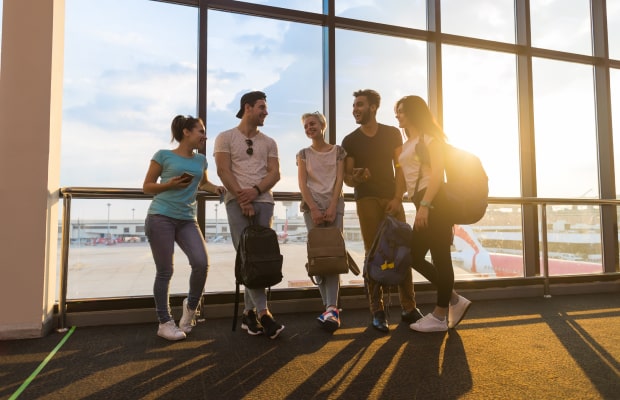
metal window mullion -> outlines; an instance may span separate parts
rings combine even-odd
[[[442,94],[443,90],[442,65],[441,20],[441,7],[440,0],[427,0],[427,29],[431,35],[427,43],[427,48],[428,100],[429,107],[440,125],[443,126],[443,98]]]
[[[526,197],[537,197],[536,162],[533,96],[530,13],[529,0],[515,0],[515,33],[517,45],[519,50],[516,55],[516,64],[519,130],[521,183],[521,196]],[[540,256],[539,229],[546,229],[546,227],[539,227],[537,205],[524,204],[522,208],[522,220],[523,254],[525,269],[524,273],[526,277],[539,275],[540,271]]]
[[[612,114],[609,63],[606,0],[590,0],[593,56],[599,61],[593,66],[594,80],[595,110],[598,160],[599,194],[601,199],[616,199]],[[619,257],[617,217],[617,207],[612,205],[601,205],[600,210],[600,216],[602,255],[604,272],[618,272]]]
[[[323,39],[322,45],[323,51],[323,108],[326,115],[328,130],[328,143],[335,144],[337,140],[336,133],[336,85],[335,78],[336,74],[335,69],[335,0],[323,0],[323,11],[327,16],[326,21],[326,25],[322,27]]]

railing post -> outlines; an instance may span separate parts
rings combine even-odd
[[[72,199],[71,194],[63,194],[63,212],[62,235],[61,260],[59,300],[58,305],[58,332],[66,332],[66,302],[67,290],[68,268],[68,263],[71,228],[70,218],[71,200]]]
[[[547,222],[547,213],[546,209],[547,205],[546,203],[540,203],[541,211],[541,233],[542,237],[541,244],[541,249],[543,266],[544,288],[544,298],[551,298],[550,290],[549,269],[548,255]]]

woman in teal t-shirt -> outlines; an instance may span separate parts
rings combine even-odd
[[[195,324],[195,314],[203,292],[208,270],[208,258],[205,241],[196,220],[196,196],[198,188],[222,195],[226,189],[222,186],[216,186],[208,180],[206,159],[204,155],[193,151],[204,146],[206,139],[205,123],[199,118],[179,115],[173,119],[171,126],[172,140],[178,142],[178,147],[172,150],[158,150],[151,160],[143,185],[143,193],[154,194],[145,223],[145,233],[148,238],[156,267],[156,273],[153,292],[159,325],[157,334],[169,340],[183,340]],[[178,328],[170,312],[169,297],[169,286],[173,271],[173,257],[175,241],[188,257],[191,268],[188,296],[183,302],[183,313]]]

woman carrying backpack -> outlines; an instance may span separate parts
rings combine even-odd
[[[145,223],[145,233],[148,237],[156,268],[156,273],[153,291],[156,311],[159,322],[158,335],[169,340],[184,340],[195,324],[196,311],[203,292],[208,270],[208,257],[204,239],[196,220],[196,197],[198,188],[220,194],[226,192],[224,187],[215,185],[207,179],[207,161],[204,155],[193,151],[204,147],[206,139],[205,125],[200,118],[178,115],[171,122],[172,141],[178,141],[178,146],[172,150],[164,149],[157,151],[151,160],[143,185],[143,192],[154,196],[149,208]],[[183,301],[183,314],[177,326],[170,312],[169,297],[169,287],[173,272],[173,258],[175,241],[188,257],[191,268],[188,297]]]
[[[306,113],[302,115],[301,120],[307,137],[312,140],[312,145],[299,151],[296,157],[298,169],[298,183],[303,200],[302,209],[306,226],[309,231],[316,226],[336,226],[342,231],[343,227],[344,205],[343,188],[345,151],[341,146],[327,143],[324,137],[326,126],[326,117],[317,111],[313,113]],[[317,319],[321,327],[330,332],[334,331],[340,327],[340,318],[338,306],[338,298],[340,282],[339,274],[316,277],[316,281],[326,310]]]
[[[450,250],[453,239],[453,224],[447,213],[445,194],[443,188],[444,164],[444,147],[446,143],[446,135],[434,118],[425,101],[418,96],[405,96],[396,102],[395,112],[400,128],[404,130],[407,139],[403,146],[399,161],[403,171],[403,176],[397,184],[397,191],[404,193],[405,189],[417,208],[411,243],[412,266],[437,288],[437,302],[433,311],[411,325],[410,329],[421,332],[440,332],[453,328],[460,322],[472,303],[454,291],[454,274]],[[427,251],[430,251],[433,263],[429,262],[425,259]]]

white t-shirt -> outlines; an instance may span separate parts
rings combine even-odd
[[[410,199],[416,194],[414,193],[420,170],[421,161],[419,156],[415,150],[419,140],[419,136],[415,138],[409,139],[403,143],[402,150],[398,161],[402,169],[405,179],[408,199]],[[418,191],[427,188],[430,178],[431,170],[430,165],[424,164],[422,167],[422,177],[418,185]],[[429,135],[424,135],[424,141],[428,150],[428,145],[435,139]]]
[[[247,154],[247,150],[250,146],[246,142],[247,137],[236,127],[229,130],[221,132],[215,139],[214,150],[214,155],[217,153],[229,153],[231,160],[231,169],[235,178],[242,189],[251,188],[255,185],[258,185],[267,174],[268,158],[278,158],[278,150],[276,141],[259,131],[255,136],[251,138],[253,153],[252,155]],[[271,189],[258,196],[254,201],[257,202],[274,202]],[[235,193],[227,191],[225,201],[227,202],[235,198]]]
[[[310,147],[300,150],[296,156],[304,163],[307,174],[307,179],[306,183],[312,195],[312,197],[319,209],[324,210],[329,207],[337,176],[337,164],[339,160],[343,160],[346,156],[346,151],[340,145],[334,145],[328,152],[319,152]],[[344,196],[341,191],[340,197]]]

